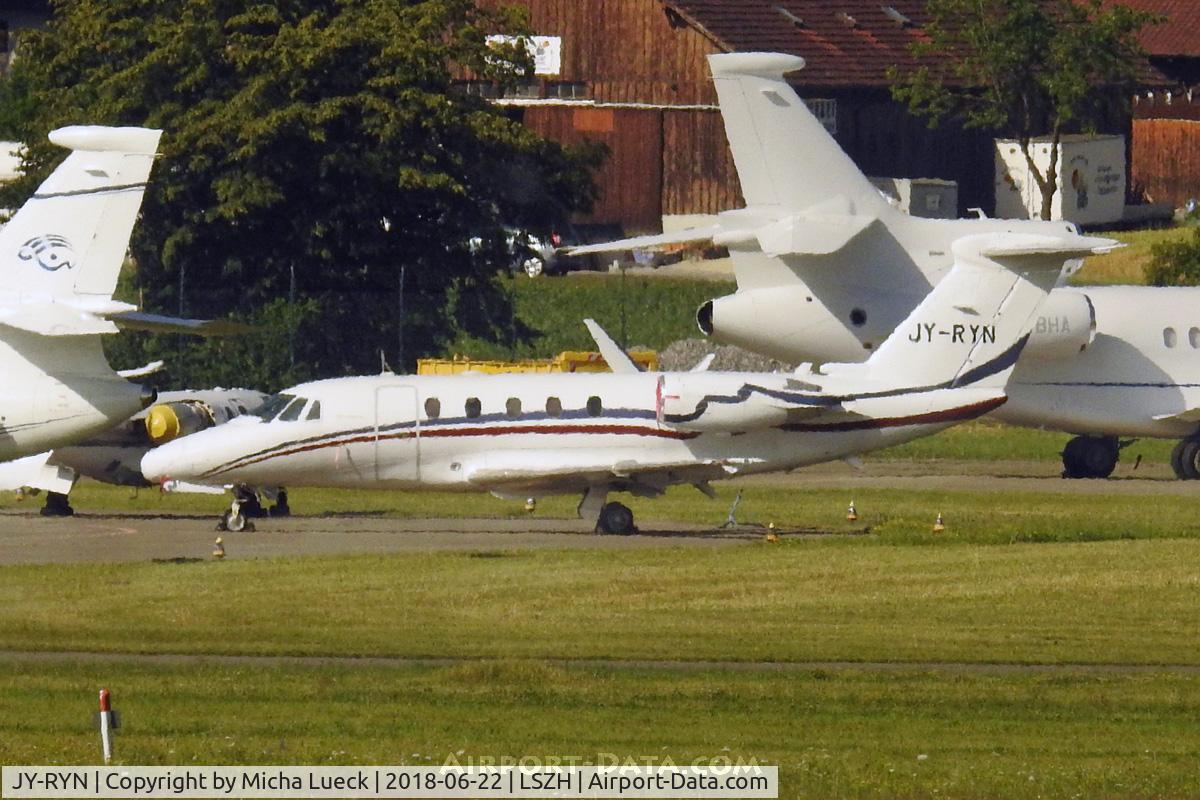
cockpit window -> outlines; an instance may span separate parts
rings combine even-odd
[[[314,400],[305,418],[307,421],[318,420],[321,418],[321,402],[318,400]]]
[[[295,398],[284,410],[277,419],[280,421],[294,421],[298,419],[308,401],[304,398]]]
[[[268,397],[254,414],[265,421],[269,421],[275,417],[296,398],[292,395],[282,393]]]

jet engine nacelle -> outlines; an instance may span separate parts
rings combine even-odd
[[[145,418],[145,427],[148,437],[153,444],[160,445],[180,437],[212,427],[216,424],[213,414],[206,404],[196,401],[178,401],[155,405],[148,412]]]
[[[713,339],[786,362],[856,362],[865,360],[907,315],[908,298],[865,298],[843,316],[832,311],[805,286],[783,286],[746,290],[705,302],[697,311],[697,323],[702,332]],[[1094,308],[1086,295],[1070,288],[1052,291],[1041,309],[1022,359],[1048,360],[1069,357],[1086,348],[1094,339],[1096,328]]]
[[[762,392],[783,388],[764,386],[761,380],[749,384],[745,379],[752,376],[740,376],[733,374],[684,373],[663,375],[659,380],[657,402],[659,424],[678,430],[701,433],[734,432],[777,426],[787,421],[788,414],[786,407],[779,401]]]
[[[1039,311],[1028,343],[1022,355],[1021,359],[1050,360],[1072,357],[1087,348],[1096,336],[1096,319],[1094,305],[1085,293],[1069,290],[1056,290],[1051,292]]]
[[[722,343],[733,345],[786,362],[854,362],[864,360],[895,326],[896,321],[884,319],[878,312],[883,303],[877,298],[872,302],[848,303],[843,317],[823,303],[806,287],[802,285],[752,289],[713,299],[699,306],[696,322],[703,333]]]

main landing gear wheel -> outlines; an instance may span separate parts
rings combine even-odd
[[[70,506],[68,495],[56,492],[47,492],[45,503],[43,507],[40,511],[41,515],[47,517],[68,517],[74,515],[74,509]]]
[[[1079,436],[1070,440],[1062,452],[1063,470],[1062,477],[1074,479],[1089,478],[1106,478],[1111,475],[1119,459],[1120,445],[1116,437]]]
[[[609,502],[602,507],[597,523],[596,532],[612,534],[631,534],[636,531],[633,514],[628,507],[618,502]]]
[[[1175,475],[1179,480],[1195,480],[1200,479],[1200,439],[1190,437],[1179,442],[1172,451],[1170,462]]]
[[[277,494],[276,503],[269,508],[269,516],[276,518],[290,516],[290,508],[288,504],[288,498],[286,490],[280,489]]]

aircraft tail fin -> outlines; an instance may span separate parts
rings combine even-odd
[[[772,53],[725,53],[708,57],[741,187],[748,206],[781,205],[799,210],[839,200],[843,213],[869,216],[884,213],[887,203],[783,77],[805,67],[801,57]]]
[[[74,126],[51,131],[49,140],[72,151],[0,232],[0,288],[27,296],[57,298],[76,296],[107,298],[113,294],[162,132],[156,129]]]
[[[863,365],[873,382],[917,388],[1004,387],[1028,338],[1039,308],[1069,259],[1107,251],[1120,243],[1100,238],[1077,236],[1067,239],[1036,235],[1000,233],[965,236],[953,244],[954,267]]]

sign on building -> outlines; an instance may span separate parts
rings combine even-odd
[[[546,36],[539,35],[529,37],[527,41],[528,51],[534,63],[534,74],[540,76],[556,76],[561,74],[562,50],[562,39],[558,36]],[[512,44],[517,41],[516,37],[504,35],[493,35],[487,37],[488,43]]]
[[[1126,153],[1124,136],[1099,136],[1072,135],[1063,137],[1060,145],[1057,190],[1053,199],[1052,219],[1069,221],[1085,225],[1107,224],[1121,220],[1124,214],[1126,191]],[[1042,194],[1017,140],[996,140],[995,175],[996,216],[1003,218],[1037,219],[1041,210]],[[1050,139],[1036,139],[1030,144],[1034,162],[1043,175],[1050,165]]]

